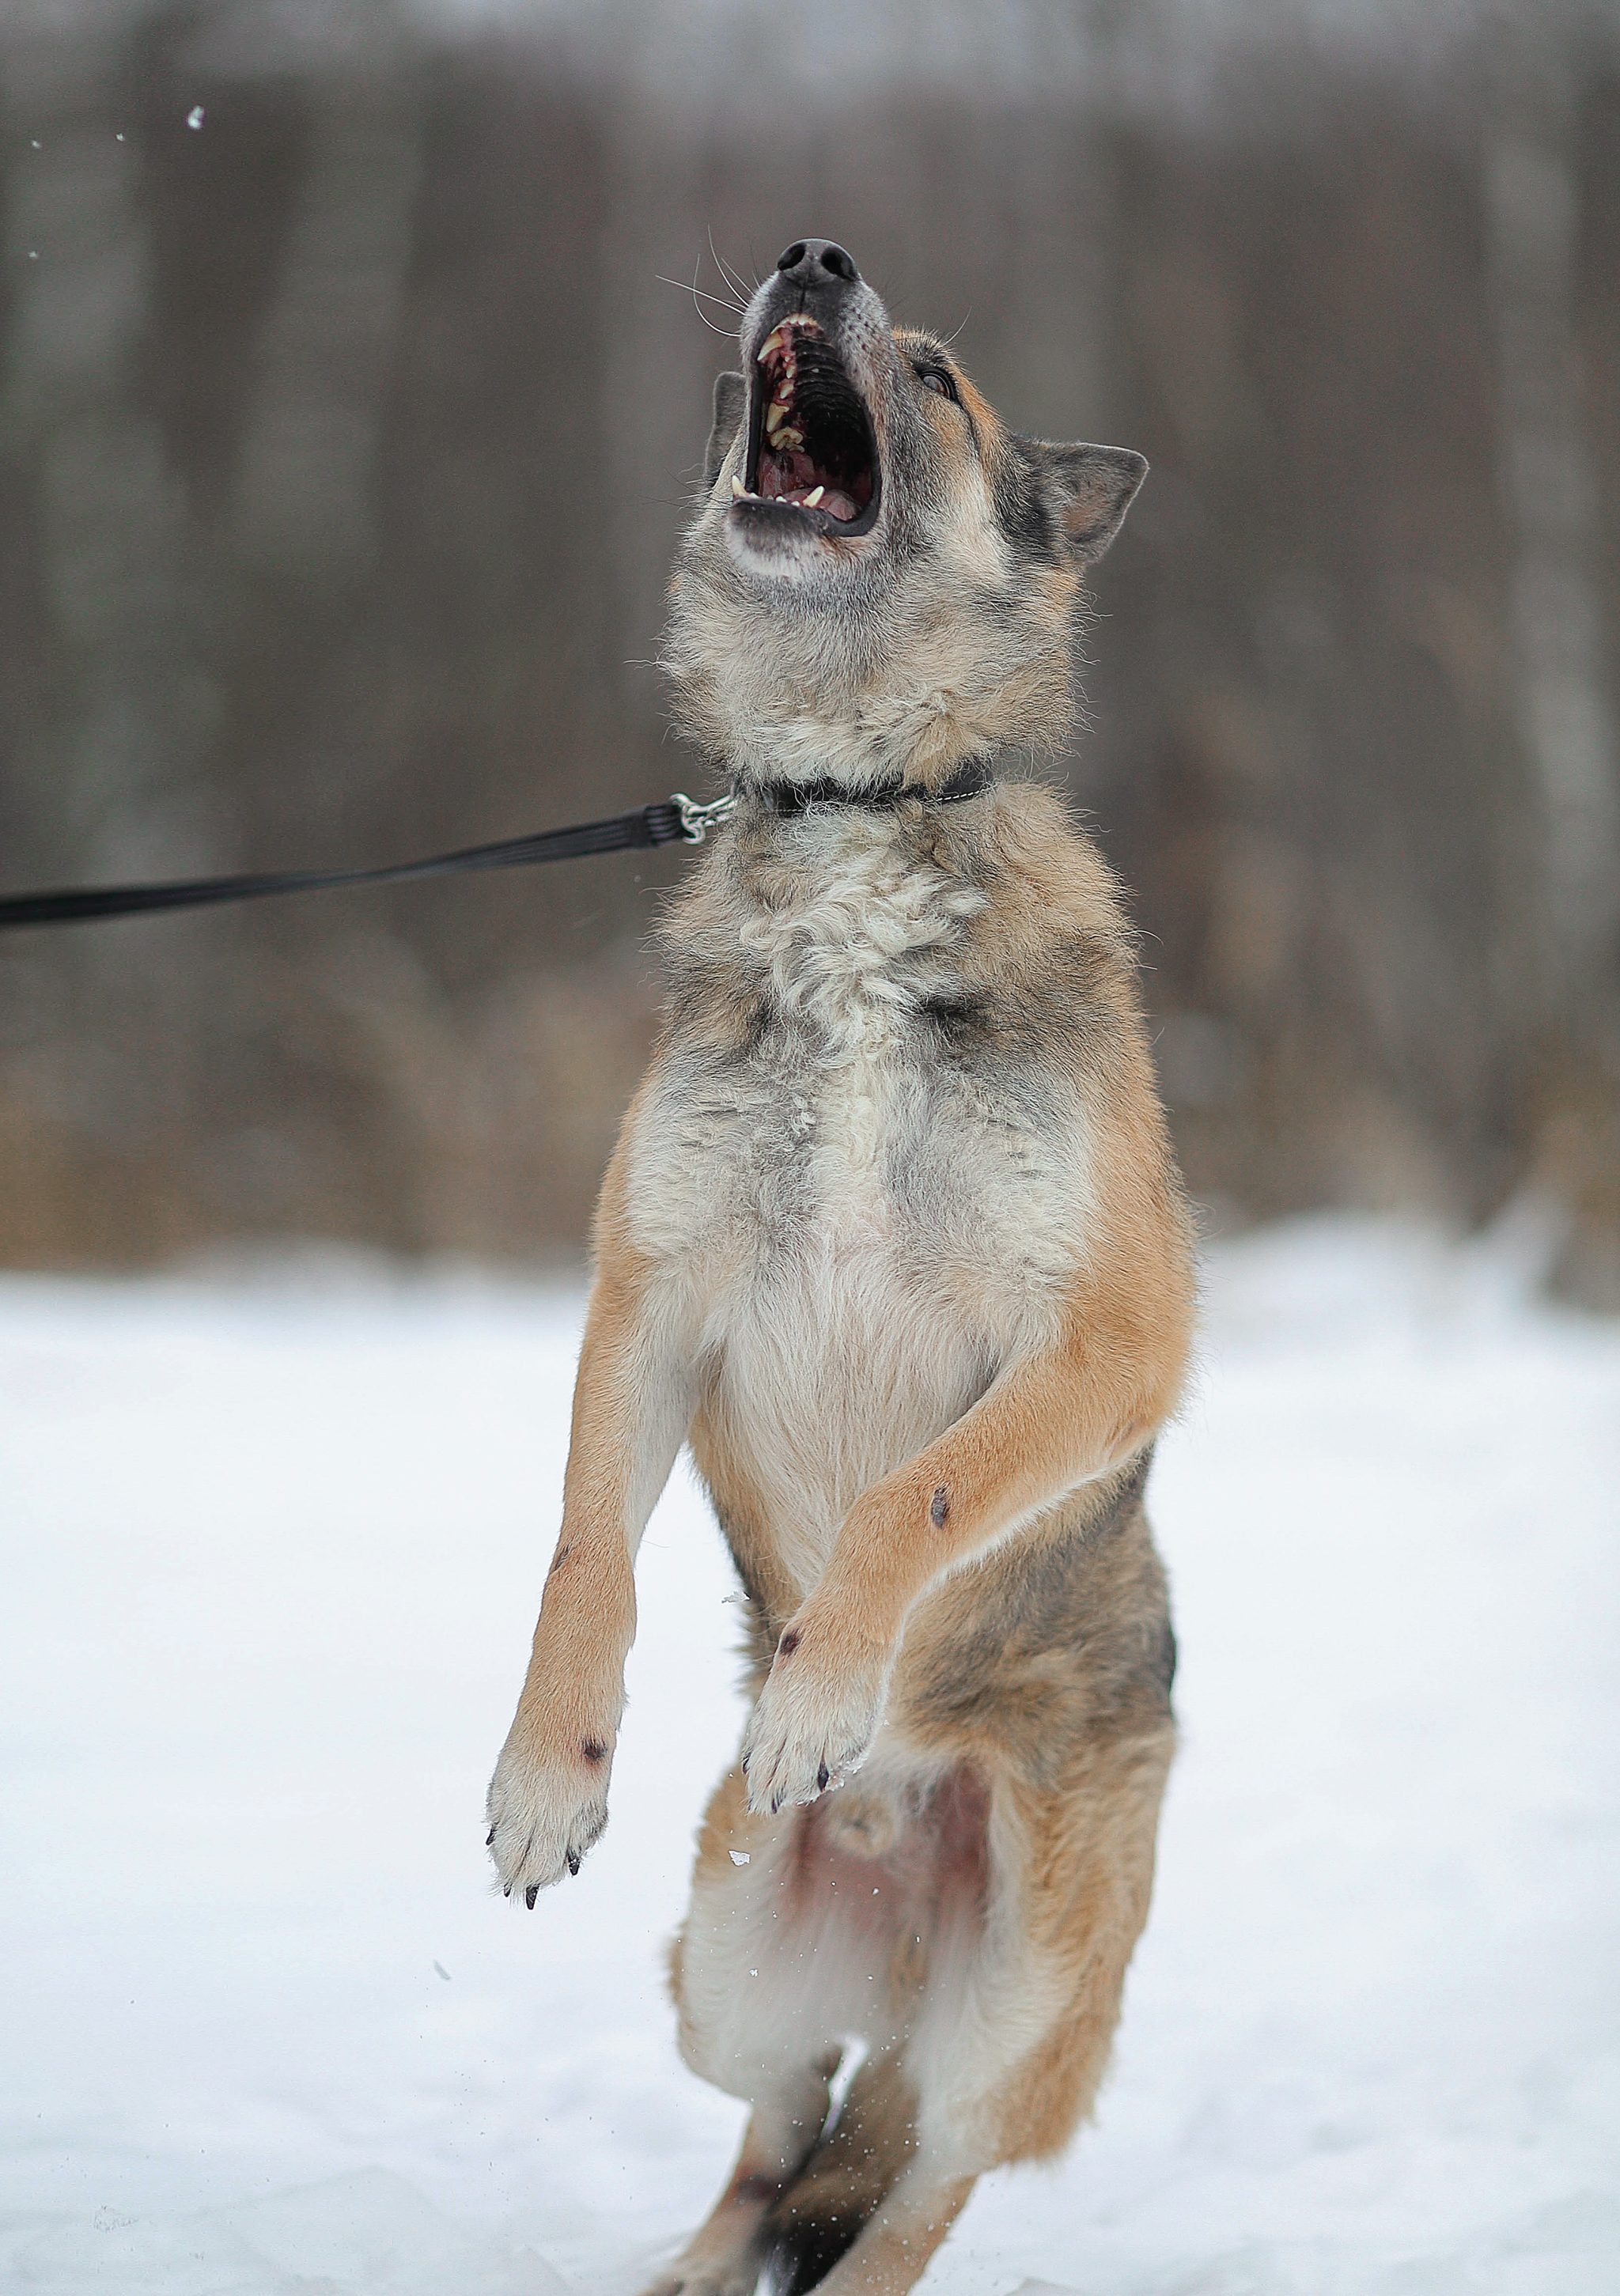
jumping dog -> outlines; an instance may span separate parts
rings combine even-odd
[[[1193,1286],[1189,1224],[1156,1095],[1129,928],[1109,870],[1047,787],[998,774],[997,761],[1059,745],[1070,724],[1085,570],[1115,536],[1147,464],[1126,449],[1034,440],[1006,428],[936,336],[896,326],[842,247],[796,242],[747,304],[738,372],[718,379],[703,496],[677,562],[664,658],[682,729],[723,764],[736,808],[666,926],[667,1019],[604,1183],[558,1541],[519,1704],[489,1792],[489,1848],[506,1890],[532,1905],[602,1834],[636,1611],[632,1567],[646,1522],[684,1441],[706,1484],[744,1589],[753,1711],[702,1822],[689,1912],[670,1958],[685,2062],[752,2108],[738,2161],[711,2215],[648,2296],[751,2296],[763,2269],[779,2294],[909,2290],[986,2169],[1057,2153],[1095,2098],[1151,1889],[1157,1814],[1172,1748],[1173,1635],[1142,1497],[1154,1438],[1176,1405],[1188,1355]]]

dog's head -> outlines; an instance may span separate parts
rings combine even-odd
[[[1073,662],[1085,567],[1109,545],[1147,468],[1128,449],[1036,440],[1007,430],[937,337],[892,324],[881,301],[843,249],[823,240],[794,243],[751,299],[740,330],[742,370],[718,378],[703,500],[678,561],[665,657],[684,726],[741,775],[934,781],[969,755],[1060,742],[1073,714]]]

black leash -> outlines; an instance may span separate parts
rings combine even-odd
[[[0,929],[67,922],[253,899],[292,892],[406,882],[469,871],[506,868],[675,843],[699,845],[728,814],[735,800],[728,796],[705,807],[678,792],[668,800],[601,821],[480,846],[419,861],[376,868],[333,871],[301,871],[41,892],[0,898]]]
[[[491,843],[411,863],[363,869],[285,872],[98,888],[59,890],[0,898],[0,930],[77,922],[248,900],[295,892],[407,882],[471,871],[507,868],[674,843],[698,846],[729,816],[738,800],[735,791],[704,806],[677,791],[669,800],[600,821]],[[790,818],[817,807],[845,805],[882,810],[913,797],[935,805],[965,801],[991,787],[994,774],[987,758],[965,762],[939,789],[925,792],[899,778],[854,790],[832,780],[761,783],[752,791],[769,812]]]

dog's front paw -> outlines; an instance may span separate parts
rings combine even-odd
[[[840,1621],[817,1619],[808,1604],[783,1633],[770,1672],[748,1726],[743,1755],[751,1810],[773,1813],[789,1803],[809,1803],[851,1775],[866,1757],[884,1716],[891,1654],[852,1635]]]
[[[606,1735],[549,1742],[540,1733],[524,1727],[520,1717],[504,1747],[487,1795],[488,1842],[506,1896],[520,1892],[531,1911],[539,1890],[558,1882],[564,1871],[577,1875],[583,1857],[600,1838],[607,1824],[606,1795],[613,1746]]]

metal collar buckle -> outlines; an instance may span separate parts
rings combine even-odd
[[[672,793],[672,801],[678,809],[682,825],[683,840],[694,845],[703,845],[711,829],[718,829],[729,816],[737,802],[734,791],[708,804],[696,803],[685,794],[679,791]]]

